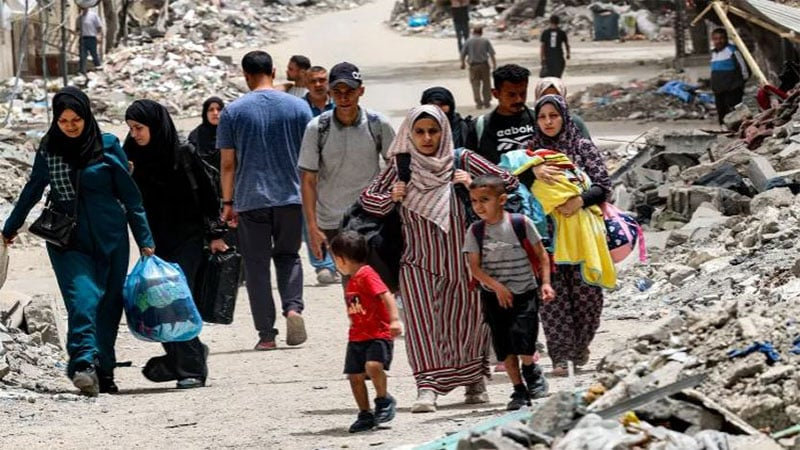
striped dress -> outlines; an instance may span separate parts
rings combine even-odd
[[[461,252],[466,234],[465,211],[464,206],[454,191],[450,201],[450,233],[445,233],[435,224],[404,207],[400,206],[404,244],[400,275],[400,289],[404,305],[407,352],[418,389],[429,389],[442,396],[457,387],[476,383],[489,374],[489,332],[483,320],[478,291],[470,290],[467,257]],[[399,180],[393,163],[363,192],[361,199],[365,210],[376,215],[387,215],[395,206],[391,199],[391,189]],[[514,177],[473,152],[465,151],[463,158],[466,169],[473,177],[484,174],[495,174],[503,177],[509,189],[516,189],[518,181]]]

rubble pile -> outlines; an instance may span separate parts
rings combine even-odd
[[[55,394],[75,391],[65,375],[67,364],[60,340],[54,309],[54,298],[46,296],[37,296],[16,301],[0,312],[0,398],[4,398],[7,391],[25,390],[48,394]]]
[[[509,39],[526,41],[537,40],[542,31],[549,27],[549,16],[558,15],[561,20],[560,27],[566,31],[571,40],[588,41],[594,38],[594,14],[612,12],[619,15],[619,26],[620,40],[668,40],[674,38],[674,13],[657,2],[647,1],[634,1],[622,6],[609,3],[586,1],[548,2],[545,15],[537,16],[535,1],[519,0],[515,2],[492,0],[481,0],[470,9],[470,26],[481,25],[485,28],[484,35],[492,39]],[[390,25],[396,30],[406,35],[419,34],[441,37],[455,37],[454,25],[448,8],[443,8],[441,2],[429,2],[424,6],[406,9],[406,1],[401,0],[396,3],[390,18]]]
[[[625,120],[653,121],[686,119],[705,120],[714,115],[716,110],[713,101],[713,96],[708,89],[687,83],[685,75],[669,70],[654,78],[646,80],[635,80],[623,85],[604,83],[596,84],[582,91],[570,95],[570,102],[572,110],[586,120],[593,121]]]
[[[125,109],[134,99],[147,98],[161,102],[177,117],[199,117],[203,100],[214,94],[227,100],[235,98],[247,91],[243,81],[239,80],[240,70],[223,57],[216,56],[216,52],[228,48],[255,47],[275,43],[283,34],[275,27],[280,23],[297,21],[310,14],[357,7],[368,0],[352,0],[346,1],[320,0],[299,5],[295,2],[226,1],[224,7],[218,7],[209,2],[179,1],[169,3],[171,21],[165,37],[155,36],[143,26],[132,29],[127,40],[129,46],[121,46],[104,56],[104,70],[73,77],[71,83],[85,88],[92,100],[98,120],[119,123],[123,118]],[[24,81],[12,78],[0,84],[0,121],[9,115],[8,127],[41,127],[49,122],[47,109],[55,93],[61,86],[61,79]],[[149,19],[158,20],[158,14],[148,14]]]
[[[364,4],[368,0],[352,0],[346,1],[324,0],[298,2],[286,1],[282,2],[252,1],[227,1],[220,7],[210,2],[198,2],[191,0],[177,0],[169,3],[170,17],[175,18],[166,35],[175,35],[196,43],[207,43],[213,45],[216,49],[253,47],[277,42],[281,36],[279,31],[275,28],[275,24],[299,21],[308,15],[354,8]]]
[[[90,72],[86,81],[87,92],[92,100],[97,116],[109,120],[121,120],[127,107],[135,99],[147,98],[163,103],[176,117],[200,116],[203,100],[213,95],[228,99],[236,98],[245,91],[244,86],[233,80],[241,74],[238,70],[210,53],[207,48],[180,37],[172,37],[155,41],[150,44],[121,48],[106,57],[105,70],[101,72]],[[182,93],[176,97],[175,92]]]
[[[648,264],[638,264],[631,259],[618,266],[618,289],[605,295],[605,319],[652,321],[640,333],[606,355],[598,364],[597,383],[581,391],[556,393],[533,412],[514,413],[486,432],[473,433],[462,440],[458,449],[499,448],[574,449],[607,448],[677,449],[800,449],[800,194],[800,92],[794,92],[781,104],[755,115],[744,105],[724,118],[731,132],[725,135],[690,132],[665,133],[654,128],[639,145],[621,147],[614,152],[610,167],[616,206],[636,213],[647,230]]]

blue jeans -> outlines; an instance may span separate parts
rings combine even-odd
[[[324,258],[321,260],[315,257],[311,249],[306,222],[303,220],[303,241],[305,244],[307,250],[310,263],[316,272],[327,269],[335,273],[336,271],[336,267],[330,255],[330,251],[325,251]]]

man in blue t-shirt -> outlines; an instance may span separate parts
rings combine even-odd
[[[259,333],[259,340],[255,350],[271,350],[276,348],[275,338],[278,333],[275,328],[276,310],[272,295],[270,268],[274,260],[284,316],[287,323],[286,344],[299,345],[306,341],[306,332],[302,316],[303,306],[302,292],[303,284],[301,260],[299,255],[303,221],[301,205],[298,159],[301,143],[306,126],[312,117],[308,103],[303,99],[275,90],[273,83],[275,72],[270,55],[262,51],[251,51],[242,58],[242,69],[250,92],[226,107],[221,115],[217,133],[217,145],[221,153],[221,173],[223,220],[238,224],[240,251],[243,257],[247,274],[247,289],[255,326]]]

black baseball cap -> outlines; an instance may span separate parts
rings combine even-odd
[[[362,82],[361,74],[357,66],[348,62],[343,62],[333,66],[329,73],[329,85],[332,89],[337,83],[344,83],[348,86],[355,89],[361,86]]]

